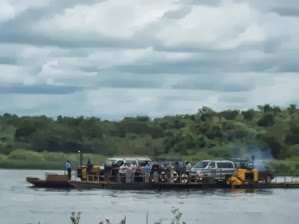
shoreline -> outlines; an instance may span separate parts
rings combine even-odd
[[[0,169],[3,170],[51,170],[64,171],[64,161],[35,161],[13,160],[7,159],[5,160],[0,160]],[[270,165],[275,171],[276,176],[299,176],[299,171],[297,168],[299,161],[283,160],[272,160],[267,164]],[[80,163],[74,162],[72,168],[72,172],[75,172],[77,167],[78,167]],[[103,163],[95,163],[95,165],[98,165]]]

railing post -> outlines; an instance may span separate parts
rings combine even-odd
[[[148,224],[148,210],[146,213],[146,224]]]

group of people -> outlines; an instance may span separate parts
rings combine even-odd
[[[71,164],[69,160],[67,160],[65,164],[65,170],[67,171],[68,179],[71,180],[72,165]],[[87,169],[87,174],[90,174],[92,170],[93,165],[90,160],[91,159],[89,159],[86,165]]]
[[[131,164],[125,161],[124,162],[119,168],[115,166],[110,167],[112,168],[111,172],[107,171],[111,174],[110,178],[105,178],[105,180],[107,180],[109,179],[113,181],[117,181],[117,174],[121,175],[119,176],[121,177],[125,177],[127,173],[128,174],[131,175],[132,181],[134,181],[136,176],[137,178],[140,177],[145,171],[146,173],[146,169],[150,169],[149,164],[145,164],[147,165],[145,167],[141,167],[141,165],[136,163],[134,160]],[[105,173],[107,173],[106,171]]]
[[[119,167],[118,167],[114,164],[105,164],[104,167],[104,180],[108,180],[117,181],[117,177],[118,173],[121,177],[125,177],[128,172],[132,176],[132,180],[136,177],[140,177],[143,175],[149,175],[151,174],[153,170],[157,169],[161,171],[161,168],[169,176],[171,176],[175,170],[178,175],[183,174],[180,169],[179,167],[179,163],[177,161],[173,166],[170,162],[167,164],[162,165],[164,164],[162,163],[158,164],[154,162],[148,162],[146,161],[144,166],[142,166],[134,161],[131,163],[124,161],[124,163]],[[67,172],[69,181],[71,178],[72,167],[69,160],[67,160],[65,164],[65,168]],[[93,165],[89,159],[86,165],[87,174],[91,174],[93,166]],[[183,173],[188,175],[191,170],[191,165],[187,160],[185,164],[186,169],[185,169]]]
[[[118,172],[112,173],[112,176],[116,177],[116,174],[119,173],[120,177],[124,177],[127,175],[125,174],[131,175],[132,179],[137,178],[143,175],[148,176],[150,176],[155,170],[159,172],[161,175],[162,171],[166,176],[166,178],[168,178],[172,177],[174,172],[178,175],[186,174],[188,175],[191,170],[192,166],[191,166],[190,162],[186,161],[185,164],[185,169],[180,169],[179,164],[179,162],[175,162],[173,166],[171,163],[172,162],[170,162],[166,164],[154,162],[145,162],[144,166],[139,165],[141,164],[136,164],[136,162],[130,163],[129,163],[125,161],[124,162],[119,168],[116,168]],[[115,180],[115,177],[111,179]]]

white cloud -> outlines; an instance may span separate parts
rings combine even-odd
[[[0,77],[1,83],[0,81],[0,86],[7,85],[16,84],[16,83],[20,84],[24,84],[28,81],[30,80],[30,76],[28,74],[24,74],[23,69],[21,66],[11,65],[0,64]]]
[[[162,116],[168,114],[196,112],[198,108],[206,105],[218,110],[232,108],[243,109],[266,103],[285,105],[299,102],[297,87],[299,72],[299,65],[297,61],[299,57],[299,15],[299,4],[292,0],[282,3],[278,0],[252,1],[221,0],[211,1],[189,1],[157,0],[150,1],[134,0],[87,0],[83,2],[79,0],[68,1],[50,0],[45,1],[33,0],[5,0],[0,2],[0,96],[2,112],[16,112],[20,114],[77,115],[93,115],[112,119],[130,115],[147,114],[151,116]]]
[[[253,41],[258,42],[263,40],[263,33],[256,23],[257,19],[260,15],[250,7],[250,5],[244,3],[228,4],[224,4],[217,8],[213,8],[202,5],[194,6],[189,14],[178,20],[169,19],[165,20],[163,25],[157,35],[157,36],[165,45],[169,46],[185,44],[194,45],[199,45],[214,49],[223,49],[236,47],[244,42]]]
[[[4,21],[10,20],[10,19],[14,18],[16,13],[14,7],[5,0],[1,1],[0,2],[0,23]]]
[[[70,34],[74,34],[78,33],[79,35],[83,33],[116,38],[130,38],[138,31],[144,28],[144,26],[149,24],[159,19],[166,11],[177,8],[176,7],[171,0],[162,1],[156,0],[152,1],[130,0],[125,1],[111,0],[89,5],[83,4],[74,6],[74,7],[65,9],[63,14],[56,15],[50,20],[46,19],[42,21],[37,25],[37,29],[47,33],[48,34],[53,35],[53,30],[61,32],[54,35],[59,35],[66,32]]]

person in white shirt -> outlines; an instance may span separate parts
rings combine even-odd
[[[119,168],[119,174],[123,175],[124,176],[127,171],[128,167],[129,168],[126,162],[124,162],[123,165],[122,164]]]
[[[189,161],[186,161],[186,173],[188,176],[190,172],[192,167]]]

